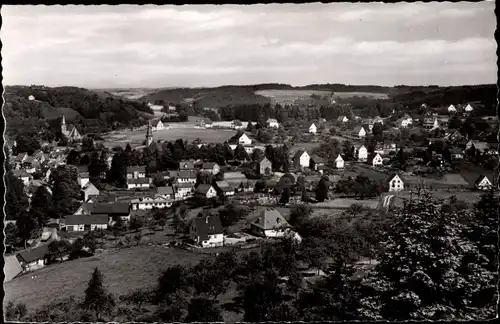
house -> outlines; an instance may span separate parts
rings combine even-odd
[[[164,187],[157,187],[156,190],[156,195],[162,197],[166,199],[173,199],[175,198],[175,194],[174,189],[172,186],[166,186]]]
[[[278,182],[275,186],[275,188],[280,189],[282,189],[286,187],[290,188],[296,184],[296,178],[293,174],[289,173],[286,173],[280,178]]]
[[[239,191],[244,192],[254,192],[255,186],[255,182],[256,184],[257,180],[245,180],[247,181],[242,181],[237,188]]]
[[[268,175],[272,174],[272,164],[270,160],[265,156],[264,156],[259,159],[261,160],[256,163],[256,170],[258,174],[264,175]]]
[[[383,165],[383,160],[379,153],[373,153],[375,154],[370,154],[367,160],[368,163],[375,167],[375,166],[379,166]]]
[[[164,197],[157,196],[155,197],[144,197],[136,198],[131,200],[131,206],[132,210],[149,210],[153,208],[168,208],[172,206],[172,200],[164,198]]]
[[[187,198],[191,196],[194,188],[193,183],[178,183],[174,185],[175,191],[175,199],[179,199],[182,200]]]
[[[62,115],[61,126],[60,124],[62,136],[65,136],[68,140],[73,141],[71,140],[77,141],[82,139],[82,136],[78,131],[75,126],[71,124],[67,125],[66,124],[64,115]]]
[[[454,105],[450,105],[447,109],[449,113],[452,112],[456,112],[457,110]]]
[[[179,162],[179,170],[194,170],[195,168],[195,161],[189,160],[183,160]]]
[[[366,131],[363,126],[356,126],[352,132],[352,135],[357,137],[362,138],[366,136]]]
[[[252,144],[252,140],[244,133],[238,138],[238,144],[245,145],[250,145]]]
[[[180,183],[178,184],[185,183],[194,184],[196,183],[197,175],[197,171],[193,170],[182,170],[178,171],[171,171],[170,173],[170,177],[176,179],[176,183]]]
[[[318,133],[317,132],[317,126],[313,123],[312,123],[309,128],[309,133],[314,134]]]
[[[202,164],[201,171],[206,172],[208,172],[214,175],[218,174],[220,172],[220,168],[218,164],[214,162],[205,162]]]
[[[47,264],[48,244],[43,244],[39,246],[31,249],[30,249],[19,252],[16,257],[22,268],[24,272],[28,272],[36,270],[42,268]]]
[[[338,122],[345,123],[349,121],[349,119],[344,115],[340,116],[337,119]]]
[[[82,189],[83,201],[86,202],[90,197],[97,196],[101,193],[100,192],[91,182],[88,182]]]
[[[196,187],[195,192],[195,194],[198,196],[202,196],[209,199],[217,196],[217,192],[214,187],[209,184],[200,184]]]
[[[151,182],[151,178],[138,178],[136,179],[127,179],[127,189],[144,188],[150,188]]]
[[[363,145],[356,145],[354,148],[354,156],[357,157],[358,161],[362,161],[363,162],[367,161],[368,157],[368,153],[367,148]]]
[[[449,133],[444,137],[450,142],[455,142],[460,141],[465,138],[464,137],[459,131],[455,131],[451,133]]]
[[[189,232],[190,239],[195,242],[196,245],[203,247],[218,247],[223,246],[224,242],[224,238],[222,225],[220,219],[219,215],[215,215],[209,216],[198,217],[192,220]]]
[[[90,215],[97,214],[106,214],[112,218],[110,225],[113,225],[115,220],[119,217],[123,221],[127,223],[130,221],[130,204],[121,202],[116,202],[112,203],[101,203],[89,204],[93,206],[87,206],[88,209],[90,207]]]
[[[269,118],[266,122],[267,127],[274,128],[279,128],[279,124],[277,120],[275,119]]]
[[[236,187],[239,186],[242,182],[246,182],[247,180],[246,176],[243,173],[239,172],[226,172],[225,174],[224,172],[223,180]]]
[[[432,130],[440,127],[440,123],[437,117],[431,117],[429,118],[424,118],[423,124],[424,128]]]
[[[19,169],[24,162],[25,162],[28,157],[28,154],[23,152],[18,154],[14,157],[14,164],[15,164],[17,169]]]
[[[10,281],[15,278],[24,271],[19,261],[15,255],[11,255],[9,256],[5,255],[4,258],[4,276],[5,274],[4,281],[5,283]]]
[[[310,166],[310,155],[304,150],[298,150],[295,154],[292,160],[296,168],[305,168]]]
[[[268,208],[262,211],[258,218],[255,222],[251,224],[251,232],[257,235],[268,238],[271,237],[282,237],[286,236],[291,227],[290,225],[276,209]]]
[[[97,229],[107,229],[110,221],[109,219],[109,215],[105,214],[94,214],[90,215],[69,215],[65,217],[65,231],[70,232],[93,231]]]
[[[207,128],[213,128],[213,121],[209,119],[206,119],[201,122],[201,126]]]
[[[146,176],[146,170],[145,166],[131,166],[127,167],[127,179],[134,179],[145,178]]]
[[[33,158],[37,160],[40,164],[46,161],[47,159],[45,155],[41,150],[38,150],[33,153]]]
[[[373,120],[373,124],[380,123],[380,124],[384,124],[384,119],[382,117],[378,116],[376,116]]]
[[[402,178],[397,174],[395,174],[388,178],[389,192],[400,191],[404,189],[404,182]]]
[[[35,98],[33,95],[29,95],[31,96],[28,96],[28,100],[32,101],[36,99]]]
[[[471,112],[475,109],[469,104],[467,104],[467,105],[464,109],[465,112]]]
[[[30,182],[33,178],[33,176],[29,174],[26,170],[22,170],[13,170],[12,172],[15,177],[19,179],[23,182],[24,186],[28,186]]]
[[[89,177],[89,173],[87,172],[80,172],[78,175],[78,182],[80,185],[82,189],[87,185],[90,179]]]
[[[413,122],[411,118],[407,118],[401,117],[403,118],[399,118],[395,123],[396,124],[398,128],[407,128],[410,124],[411,126]]]
[[[235,193],[235,188],[225,181],[216,181],[215,184],[215,188],[218,194],[220,195],[229,196],[233,196]]]
[[[470,141],[466,143],[466,150],[471,150],[469,149],[473,148],[478,151],[482,154],[489,149],[489,147],[488,143],[474,140],[470,140]]]
[[[241,121],[237,120],[233,120],[231,124],[231,128],[236,129],[242,129],[243,127],[243,125]]]
[[[336,170],[337,169],[343,169],[344,167],[344,160],[340,154],[339,154],[335,160],[334,162]]]
[[[165,128],[165,127],[161,120],[157,120],[152,123],[152,130],[155,131],[164,130]]]
[[[454,148],[450,149],[451,157],[452,160],[462,160],[464,157],[464,153],[462,149],[456,147],[452,147]]]
[[[475,189],[480,190],[489,190],[493,188],[493,184],[492,183],[488,178],[488,177],[484,175],[480,175],[474,184]]]
[[[325,166],[326,161],[325,159],[320,157],[317,155],[312,155],[310,158],[310,163],[309,167],[314,170],[318,170]]]

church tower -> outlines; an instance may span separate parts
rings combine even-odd
[[[149,122],[148,124],[146,136],[146,146],[148,147],[152,144],[153,140],[151,124]]]
[[[62,115],[61,126],[61,133],[66,136],[67,132],[66,124],[64,115]]]

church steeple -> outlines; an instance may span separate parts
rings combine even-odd
[[[146,146],[148,146],[149,147],[153,141],[152,128],[150,123],[148,121],[148,124],[146,136]]]
[[[67,131],[65,119],[64,115],[62,115],[61,126],[61,133],[64,135],[66,135]]]

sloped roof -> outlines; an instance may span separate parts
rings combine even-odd
[[[214,169],[212,168],[218,164],[215,162],[204,162],[202,165],[202,169]]]
[[[404,182],[406,182],[404,178],[399,174],[398,173],[394,173],[392,174],[387,178],[387,182],[389,182],[396,176],[398,176],[404,184]]]
[[[212,216],[207,216],[194,218],[193,220],[195,227],[195,234],[202,240],[208,240],[208,235],[221,234],[223,233],[223,230],[219,215],[214,215]]]
[[[194,185],[191,183],[179,183],[175,185],[175,187],[180,188],[193,188]]]
[[[45,257],[48,252],[48,244],[44,244],[35,248],[26,250],[19,252],[16,256],[19,261],[23,261],[27,263],[30,263],[37,260],[45,258]]]
[[[165,186],[163,187],[157,187],[156,189],[156,193],[162,195],[168,194],[169,195],[173,195],[174,193],[174,188],[171,186]]]
[[[146,167],[144,166],[128,166],[127,169],[127,173],[140,172],[145,173],[146,171]]]
[[[4,282],[7,282],[13,279],[20,274],[23,270],[22,266],[21,265],[15,255],[10,255],[12,256],[4,256],[4,271],[5,277]]]
[[[179,161],[179,168],[182,169],[194,169],[195,165],[195,161],[189,160],[183,160]]]
[[[197,172],[193,170],[181,170],[177,172],[177,177],[182,178],[196,178],[197,176]]]
[[[326,163],[326,159],[323,158],[317,155],[311,155],[312,160],[316,163]]]
[[[353,130],[352,132],[357,134],[361,133],[360,132],[362,128],[365,132],[367,131],[363,128],[365,127],[360,126],[356,126]]]
[[[196,188],[196,192],[199,193],[205,194],[213,187],[209,184],[199,184]]]
[[[256,226],[265,230],[277,229],[282,228],[290,228],[290,225],[276,209],[268,208],[263,210],[256,221],[252,225]]]
[[[295,153],[293,158],[294,160],[299,159],[300,159],[300,158],[304,152],[305,154],[306,152],[306,150],[301,150],[303,149],[299,150]]]
[[[233,120],[232,123],[233,125],[238,126],[242,126],[242,125],[241,121],[237,120]]]
[[[65,219],[65,224],[68,225],[82,225],[103,224],[108,224],[109,220],[109,218],[108,214],[92,214],[90,215],[67,215]]]
[[[82,190],[85,191],[92,190],[96,189],[94,190],[100,191],[90,182],[88,182],[84,187]]]
[[[233,179],[246,179],[246,176],[241,172],[227,172],[225,173],[224,174],[224,180]]]
[[[127,179],[127,184],[147,184],[151,183],[151,178],[140,178],[136,179]]]
[[[474,185],[478,185],[484,178],[487,178],[490,183],[492,183],[492,181],[485,175],[481,174],[476,180],[474,183]]]
[[[91,204],[93,205],[91,211],[92,214],[117,214],[128,215],[130,212],[130,207],[129,203],[99,203],[95,204]]]

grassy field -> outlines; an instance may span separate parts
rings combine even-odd
[[[300,97],[309,97],[314,94],[321,96],[330,96],[332,92],[323,90],[261,90],[255,92],[256,94],[271,98],[278,101],[294,100]],[[361,97],[367,97],[377,99],[387,99],[389,95],[382,93],[356,92],[334,92],[333,97],[348,98],[356,96]]]
[[[104,283],[111,293],[118,295],[123,294],[135,289],[154,286],[161,272],[169,266],[177,264],[191,264],[196,263],[204,256],[200,254],[177,249],[152,246],[138,246],[111,252],[104,252],[93,257],[80,259],[50,266],[35,272],[36,278],[32,280],[32,275],[22,276],[4,284],[5,296],[5,305],[8,301],[23,302],[28,306],[29,310],[33,310],[61,296],[71,296],[82,297],[94,267],[98,266],[104,276]]]
[[[345,98],[349,98],[357,96],[358,97],[366,97],[374,99],[388,99],[388,95],[383,93],[379,93],[361,92],[334,92],[334,97]]]
[[[227,140],[235,134],[235,130],[223,129],[210,129],[194,128],[194,124],[186,123],[170,124],[172,128],[153,132],[153,139],[162,141],[172,141],[178,139],[186,140],[190,142],[195,140],[200,139],[208,143],[222,143]],[[127,143],[130,143],[132,147],[142,144],[145,139],[146,129],[140,129],[135,131],[125,130],[104,136],[104,145],[109,147],[120,146],[126,146]]]

